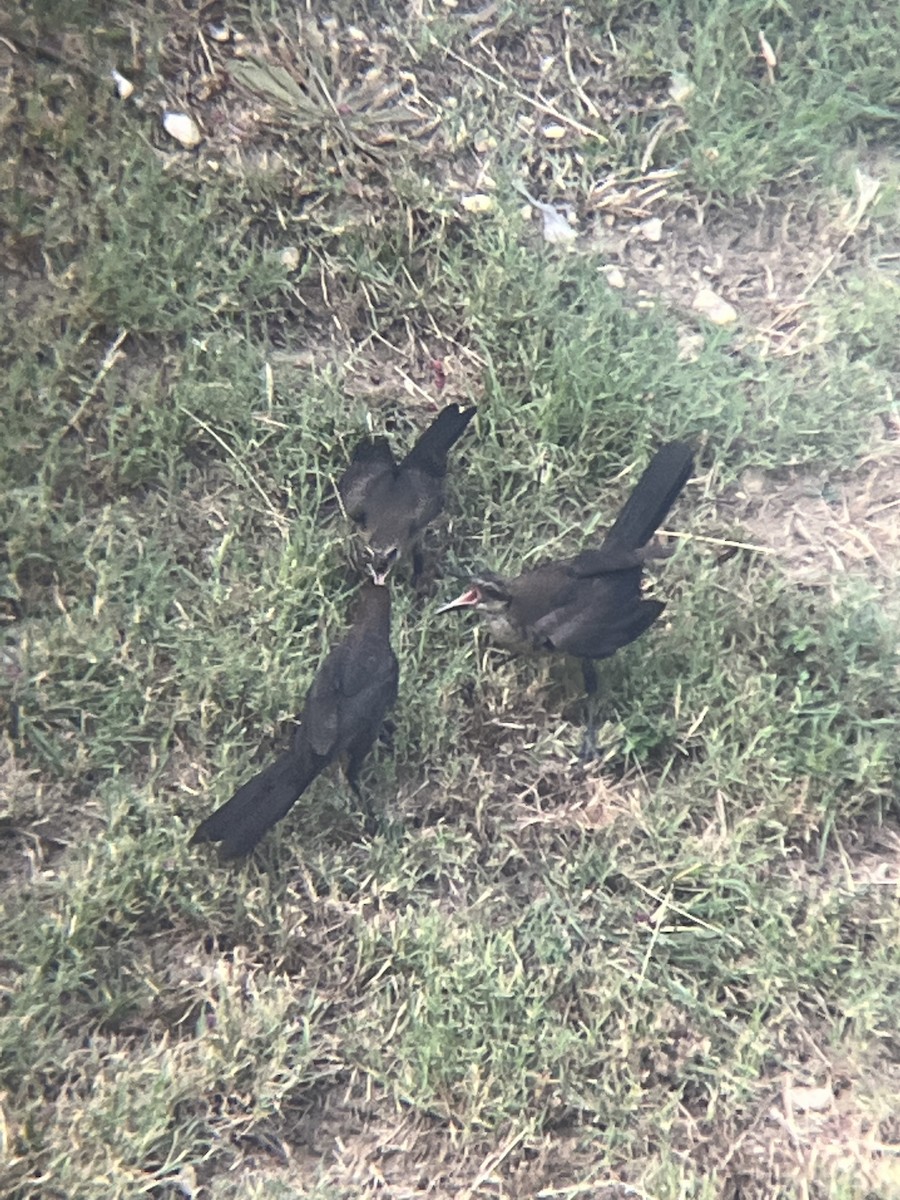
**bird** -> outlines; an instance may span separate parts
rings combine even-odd
[[[389,588],[367,580],[361,585],[352,624],[346,636],[330,650],[322,662],[307,693],[290,749],[240,787],[234,795],[200,824],[189,843],[220,842],[222,858],[233,859],[250,853],[269,829],[283,818],[316,777],[341,755],[346,755],[345,775],[357,797],[359,771],[398,695],[399,665],[390,641],[391,596]]]
[[[408,454],[398,464],[384,435],[364,440],[354,450],[349,466],[336,486],[345,513],[357,525],[365,544],[365,565],[375,584],[383,584],[398,561],[408,553],[412,556],[413,582],[417,580],[422,568],[420,540],[425,529],[443,509],[448,452],[464,432],[475,414],[476,408],[453,404],[444,408],[419,437]]]
[[[658,618],[665,607],[664,601],[642,598],[642,577],[645,560],[670,553],[651,541],[693,471],[693,450],[686,442],[670,442],[657,451],[598,548],[587,549],[570,558],[542,563],[511,579],[487,571],[470,579],[469,586],[458,598],[438,608],[437,612],[474,610],[483,615],[493,639],[510,649],[572,655],[581,660],[585,689],[590,697],[598,690],[595,662],[609,657],[645,632]]]

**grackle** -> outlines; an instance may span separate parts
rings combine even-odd
[[[343,640],[331,649],[320,666],[309,689],[290,749],[242,786],[226,803],[204,820],[191,838],[191,844],[210,841],[222,843],[223,858],[234,858],[251,852],[266,832],[285,815],[314,779],[339,756],[346,754],[345,777],[358,795],[358,772],[397,696],[399,668],[390,640],[391,601],[389,588],[367,581],[361,586],[353,624]]]
[[[660,600],[642,598],[641,587],[644,562],[650,557],[664,557],[667,553],[650,541],[693,471],[692,448],[685,443],[675,442],[661,446],[640,478],[599,548],[587,549],[571,558],[543,563],[511,579],[487,572],[471,579],[468,589],[437,612],[471,609],[480,612],[496,642],[512,648],[573,655],[581,660],[586,692],[591,696],[598,688],[594,661],[606,658],[641,635],[660,616],[665,606]]]
[[[337,487],[345,511],[358,527],[365,544],[366,566],[376,584],[383,584],[396,562],[407,553],[412,555],[414,580],[418,578],[422,567],[420,540],[425,528],[443,509],[448,452],[464,432],[476,411],[475,407],[463,408],[454,404],[443,409],[400,462],[396,462],[386,438],[382,436],[363,441],[356,447],[348,467]]]

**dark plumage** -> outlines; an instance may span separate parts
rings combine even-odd
[[[357,526],[366,544],[367,567],[376,583],[383,583],[397,561],[408,553],[412,553],[414,577],[421,571],[420,538],[426,527],[443,509],[448,452],[464,432],[477,409],[451,405],[446,407],[420,436],[406,457],[397,464],[385,436],[365,441],[357,446],[347,469],[337,486],[344,509]]]
[[[362,585],[353,625],[342,641],[328,652],[310,686],[290,750],[244,784],[230,799],[201,823],[190,842],[221,842],[223,857],[231,858],[250,853],[270,827],[284,817],[302,793],[321,772],[341,755],[346,755],[345,775],[355,791],[360,768],[397,696],[399,668],[390,640],[391,595],[388,588],[368,581]]]
[[[438,610],[474,609],[482,613],[493,636],[502,645],[553,653],[567,653],[582,659],[588,691],[596,687],[592,661],[606,658],[641,635],[663,612],[664,602],[642,598],[641,585],[644,562],[655,553],[648,544],[693,471],[691,446],[677,442],[664,445],[652,459],[599,548],[586,550],[571,558],[542,564],[509,580],[489,572],[473,579],[463,595]]]

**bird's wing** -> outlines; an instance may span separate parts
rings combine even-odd
[[[375,487],[392,476],[396,471],[396,464],[387,439],[382,436],[371,440],[365,440],[356,447],[346,471],[337,484],[337,489],[347,515],[357,523],[366,524],[366,508]]]
[[[365,735],[364,730],[379,729],[386,714],[396,701],[398,690],[399,666],[393,650],[382,648],[368,664],[356,662],[346,681],[347,692],[342,706],[340,734],[341,748],[345,749]]]
[[[372,485],[365,512],[365,529],[372,544],[385,549],[395,546],[402,554],[417,536],[443,509],[443,478],[399,466],[391,479],[386,479],[383,486],[377,482]]]
[[[345,646],[341,644],[329,652],[316,673],[306,697],[296,737],[297,744],[306,743],[317,755],[328,757],[336,753],[342,699],[341,680],[341,659]]]
[[[433,521],[442,511],[444,504],[443,477],[427,474],[416,469],[408,469],[400,476],[403,482],[406,501],[406,512],[411,534],[415,535]]]
[[[591,578],[606,574],[630,570],[643,564],[647,556],[642,549],[627,549],[614,545],[599,547],[583,551],[568,561],[566,567],[571,574],[579,578]]]
[[[537,636],[548,648],[586,658],[605,658],[636,638],[658,617],[664,606],[660,601],[641,600],[640,579],[640,566],[629,571],[624,570],[605,572],[587,579],[573,578],[571,587],[560,591],[553,607],[534,620],[533,628]]]
[[[619,613],[616,619],[591,626],[584,622],[575,622],[571,627],[560,630],[566,652],[584,658],[602,659],[608,657],[643,634],[658,618],[665,608],[665,603],[657,600],[643,600],[626,613]]]
[[[378,695],[385,686],[398,679],[399,671],[397,659],[388,641],[369,636],[346,647],[350,652],[342,656],[339,666],[340,676],[339,684],[344,704],[360,701],[365,705]]]
[[[600,659],[608,657],[640,636],[660,615],[666,606],[662,601],[645,600],[613,612],[605,620],[602,611],[581,608],[556,611],[537,624],[538,632],[553,649],[583,658]]]

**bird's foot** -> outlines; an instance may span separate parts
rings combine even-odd
[[[579,760],[586,765],[603,757],[604,753],[603,747],[598,744],[597,737],[597,728],[593,725],[588,725],[584,731],[578,753]]]
[[[355,778],[350,784],[357,802],[358,808],[362,814],[362,819],[360,831],[363,835],[370,838],[375,836],[380,830],[381,822],[373,801],[372,797],[364,794]]]

